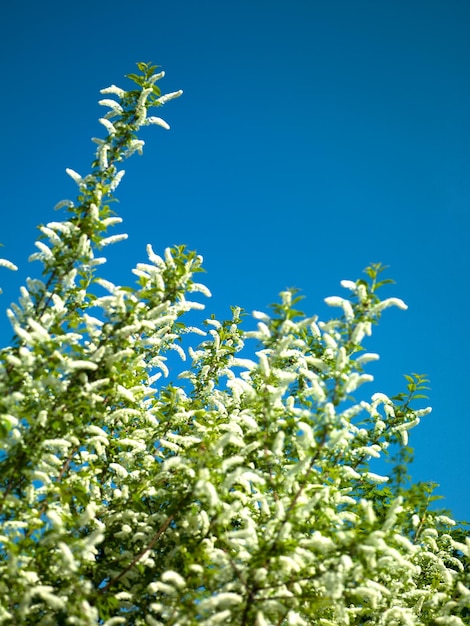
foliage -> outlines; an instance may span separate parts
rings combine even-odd
[[[433,489],[427,485],[409,485],[405,467],[410,459],[408,433],[430,409],[411,408],[427,382],[423,376],[407,376],[407,391],[392,398],[377,392],[368,400],[354,401],[356,389],[373,379],[364,368],[379,355],[363,352],[361,345],[388,306],[407,307],[397,298],[380,299],[382,265],[368,267],[365,279],[341,282],[350,297],[325,299],[340,314],[325,322],[299,312],[296,290],[285,290],[270,314],[255,311],[256,331],[241,330],[242,310],[233,307],[231,320],[207,319],[202,329],[188,325],[186,314],[204,307],[193,300],[194,294],[211,295],[194,277],[201,269],[201,257],[181,246],[166,250],[161,258],[148,246],[148,259],[135,267],[136,286],[113,285],[98,274],[101,249],[125,236],[108,234],[108,229],[121,221],[109,208],[123,171],[117,165],[144,145],[136,136],[141,125],[168,125],[147,111],[181,94],[161,95],[156,83],[164,74],[148,64],[138,64],[139,73],[128,76],[138,87],[127,92],[115,86],[102,91],[107,97],[99,102],[110,109],[101,121],[108,133],[98,144],[90,175],[67,171],[78,185],[78,200],[58,203],[68,211],[67,219],[43,225],[34,258],[43,264],[43,279],[29,279],[8,314],[15,334],[11,345],[0,352],[0,542],[0,624],[29,625],[258,625],[441,625],[456,626],[469,623],[470,600],[468,563],[470,539],[450,517],[429,509]],[[398,456],[390,480],[371,471],[371,462],[398,444]],[[171,376],[171,350],[191,364],[176,378]],[[257,342],[249,357],[242,350],[248,341]]]

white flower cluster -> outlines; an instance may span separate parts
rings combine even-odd
[[[325,321],[297,314],[295,292],[284,291],[272,315],[255,311],[255,331],[241,330],[242,311],[234,306],[230,320],[207,319],[200,329],[194,321],[203,305],[192,299],[195,294],[210,296],[208,288],[194,280],[203,259],[183,246],[166,249],[161,257],[148,245],[147,260],[135,266],[136,286],[119,286],[96,273],[105,260],[95,252],[126,237],[106,234],[106,229],[121,220],[109,214],[106,203],[122,173],[113,165],[143,145],[126,134],[140,124],[165,125],[160,118],[145,117],[148,102],[159,105],[181,93],[158,96],[154,83],[164,75],[141,63],[140,92],[126,92],[114,86],[102,91],[119,99],[100,101],[111,110],[102,120],[110,135],[99,142],[93,174],[83,177],[69,170],[79,187],[78,203],[63,200],[71,219],[44,225],[34,258],[45,266],[45,280],[30,279],[8,313],[15,336],[11,346],[0,352],[0,554],[0,624],[31,624],[171,626],[258,625],[385,626],[435,624],[464,626],[470,611],[470,540],[450,516],[427,509],[427,487],[406,488],[391,476],[374,473],[372,464],[392,444],[408,445],[408,433],[430,409],[412,409],[413,398],[424,380],[408,376],[408,394],[391,398],[380,392],[358,402],[352,396],[360,386],[373,380],[364,368],[379,355],[362,352],[362,342],[388,306],[406,307],[400,299],[379,300],[373,281],[342,281],[351,298],[329,297],[325,302],[340,311],[339,317]],[[369,277],[376,278],[381,268],[370,266]]]

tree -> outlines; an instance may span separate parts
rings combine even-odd
[[[460,625],[470,623],[469,537],[448,515],[429,509],[433,489],[428,485],[410,485],[405,470],[411,454],[407,434],[430,409],[413,409],[427,383],[423,376],[407,376],[407,391],[392,398],[377,392],[367,401],[352,398],[360,385],[373,379],[364,368],[379,355],[364,352],[361,345],[388,306],[407,307],[399,298],[379,299],[382,265],[371,265],[360,280],[342,282],[350,297],[325,299],[340,314],[325,322],[299,312],[296,290],[285,290],[269,314],[255,311],[256,331],[241,329],[244,312],[235,307],[229,320],[206,319],[203,329],[189,325],[187,313],[203,308],[193,295],[211,295],[194,277],[201,269],[201,257],[182,246],[166,250],[161,258],[148,245],[148,260],[135,266],[136,286],[118,286],[100,277],[101,249],[126,237],[108,234],[108,229],[121,221],[109,206],[124,172],[118,164],[144,146],[136,136],[141,125],[168,125],[147,111],[180,95],[181,91],[161,96],[154,66],[138,63],[139,73],[128,75],[136,87],[126,92],[114,85],[102,91],[107,114],[100,120],[108,134],[98,144],[90,175],[83,177],[67,169],[78,186],[78,200],[58,203],[67,210],[67,219],[43,225],[34,258],[43,264],[42,279],[28,279],[18,302],[7,311],[15,334],[10,346],[0,351],[0,485],[0,625],[219,625]],[[394,449],[399,451],[390,478],[372,472],[370,462]],[[172,351],[191,364],[175,378]],[[257,344],[248,354],[242,350],[249,340]]]

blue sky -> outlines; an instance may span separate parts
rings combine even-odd
[[[136,61],[153,61],[166,70],[163,91],[184,90],[183,97],[168,104],[161,114],[173,128],[168,132],[156,127],[145,129],[146,152],[126,163],[126,176],[119,190],[119,207],[129,241],[109,249],[107,275],[121,283],[132,281],[130,268],[145,258],[145,244],[150,241],[157,252],[169,245],[184,243],[205,256],[205,281],[214,295],[206,310],[226,318],[231,304],[264,311],[282,289],[293,285],[303,290],[305,313],[327,313],[323,297],[341,294],[340,279],[356,279],[371,261],[386,264],[396,284],[385,293],[405,299],[409,311],[387,310],[367,348],[380,353],[381,361],[370,368],[376,379],[368,388],[393,395],[404,388],[403,373],[427,373],[431,380],[430,402],[434,410],[410,436],[417,456],[412,468],[413,479],[437,481],[444,503],[460,519],[470,519],[468,431],[469,328],[470,150],[470,4],[465,0],[200,0],[82,1],[78,3],[20,1],[3,6],[0,27],[0,62],[3,86],[1,172],[3,206],[0,214],[2,253],[22,268],[14,275],[2,269],[0,337],[5,344],[11,335],[3,311],[17,296],[19,284],[37,269],[26,262],[36,237],[35,225],[59,218],[52,208],[62,198],[73,197],[76,188],[64,171],[68,166],[86,175],[94,150],[90,138],[104,131],[97,121],[104,111],[97,103],[100,88],[113,84],[127,87],[123,75],[133,71]]]

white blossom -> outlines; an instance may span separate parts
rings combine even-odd
[[[204,285],[200,283],[193,283],[190,288],[190,292],[197,292],[201,293],[207,297],[211,297],[212,295],[210,290]]]
[[[67,569],[72,572],[77,571],[78,567],[77,561],[76,561],[72,552],[67,544],[63,542],[58,542],[58,548],[60,551]]]
[[[372,401],[376,404],[381,403],[388,404],[392,404],[392,402],[389,397],[386,394],[379,392],[372,394]]]
[[[129,475],[127,471],[123,466],[118,463],[110,463],[109,467],[121,478],[125,478]]]
[[[99,101],[98,100],[98,104],[102,106],[106,106],[110,108],[120,114],[124,113],[123,112],[122,106],[117,102],[115,100],[109,99],[104,99]]]
[[[115,135],[116,133],[116,129],[114,125],[108,119],[104,118],[100,118],[98,121],[105,127],[109,134],[110,135]]]
[[[266,313],[259,311],[256,310],[252,312],[252,316],[256,319],[260,320],[264,322],[269,322],[270,318]]]
[[[117,95],[117,96],[121,98],[125,96],[126,92],[122,89],[114,85],[111,85],[111,86],[100,90],[100,93],[104,95],[109,94]]]
[[[66,173],[79,185],[81,184],[83,180],[82,178],[77,172],[70,168],[66,168]]]
[[[352,342],[357,344],[361,344],[364,338],[364,337],[367,333],[367,328],[365,323],[361,322],[359,322],[354,328],[353,332],[351,336],[351,340]]]
[[[350,280],[342,280],[340,283],[342,287],[343,287],[352,291],[356,291],[357,290],[357,286],[356,283]]]
[[[100,168],[104,170],[108,168],[109,165],[107,156],[108,150],[108,146],[107,144],[103,144],[98,150],[99,161],[100,163]]]
[[[362,474],[363,478],[371,482],[379,484],[385,483],[389,481],[389,477],[385,476],[382,476],[372,472],[366,472]]]
[[[354,318],[354,313],[351,304],[348,300],[335,296],[331,296],[324,299],[326,304],[333,307],[342,307],[345,317],[347,321],[352,321]]]
[[[48,259],[53,259],[53,254],[51,250],[47,245],[40,241],[36,241],[35,246],[40,250],[40,254],[36,257],[36,255],[32,255],[28,258],[31,260],[36,260],[36,258],[42,257]]]
[[[363,354],[362,354],[355,360],[356,364],[360,365],[364,365],[369,362],[379,360],[380,356],[378,354],[374,353],[365,353]]]
[[[161,72],[152,75],[148,80],[150,84],[153,84],[159,80],[160,80],[165,76],[165,72],[163,71],[159,71]]]
[[[110,186],[110,190],[111,192],[115,191],[122,179],[125,174],[125,170],[120,170],[122,171],[117,172]]]
[[[103,226],[108,227],[117,224],[122,223],[122,218],[115,216],[117,217],[111,217],[103,219],[102,222]]]
[[[162,96],[157,99],[157,103],[161,105],[162,105],[171,100],[175,98],[179,97],[183,94],[183,90],[177,90],[179,91],[169,93]]]
[[[52,524],[53,526],[61,528],[64,524],[64,523],[61,516],[60,515],[57,511],[53,509],[49,509],[46,513],[46,515],[49,520]]]
[[[162,577],[162,581],[170,584],[176,587],[180,588],[184,588],[186,585],[184,578],[178,573],[174,571],[168,570],[163,573]]]
[[[29,318],[28,323],[32,331],[34,331],[35,335],[40,339],[44,341],[49,341],[51,338],[47,330],[33,318]]]
[[[366,288],[364,284],[360,283],[357,287],[357,292],[360,302],[364,302],[366,301],[368,297]]]
[[[144,88],[140,93],[137,104],[137,108],[140,108],[144,106],[148,97],[153,91],[154,90],[150,87],[148,88]]]
[[[375,313],[380,312],[387,308],[391,306],[395,306],[403,310],[409,309],[402,299],[392,297],[385,300],[374,306],[372,310]]]
[[[0,267],[4,267],[13,271],[17,271],[18,269],[18,267],[14,264],[6,259],[0,258]]]
[[[157,125],[167,130],[171,129],[169,125],[166,121],[159,117],[153,116],[148,116],[145,121],[145,125]]]
[[[451,526],[455,526],[456,524],[455,520],[452,519],[445,515],[439,515],[436,517],[436,521],[438,521],[440,523]]]
[[[72,370],[85,370],[94,371],[98,369],[98,365],[94,362],[82,360],[76,359],[78,360],[67,360],[67,367]]]
[[[100,247],[103,247],[114,244],[127,239],[128,237],[127,233],[123,233],[121,234],[113,235],[103,239],[99,242]]]
[[[58,210],[65,207],[68,208],[70,208],[74,206],[74,203],[71,201],[67,199],[64,199],[59,202],[54,206],[54,210]]]

